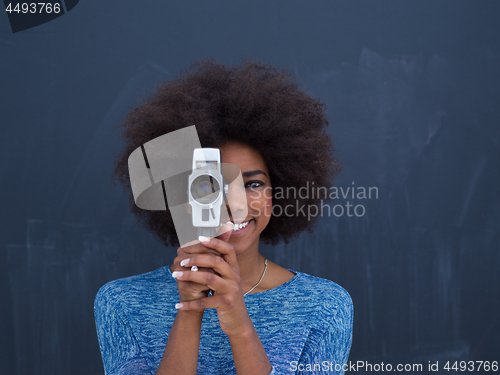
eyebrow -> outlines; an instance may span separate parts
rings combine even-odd
[[[245,177],[251,177],[260,174],[262,174],[267,177],[267,174],[261,170],[249,170],[251,171],[246,171],[242,173],[242,176]]]

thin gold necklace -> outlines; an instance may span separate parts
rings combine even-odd
[[[265,268],[263,273],[260,279],[257,284],[244,294],[244,296],[245,296],[255,289],[261,282],[263,279],[265,275],[267,269],[268,263],[267,259],[265,258],[264,257],[265,261]]]

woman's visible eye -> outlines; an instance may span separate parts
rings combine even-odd
[[[250,181],[246,183],[245,184],[245,188],[255,189],[265,185],[262,181]]]

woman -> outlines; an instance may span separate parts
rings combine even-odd
[[[246,189],[248,214],[242,225],[213,239],[200,237],[200,243],[179,249],[172,265],[145,274],[109,282],[97,293],[95,304],[96,325],[106,374],[259,374],[342,373],[350,349],[352,333],[352,302],[347,292],[334,282],[283,268],[259,254],[259,242],[274,244],[287,241],[306,229],[312,232],[314,219],[294,207],[319,206],[323,196],[319,187],[328,187],[341,168],[325,129],[327,124],[322,103],[304,93],[290,74],[256,62],[246,62],[230,68],[212,61],[198,62],[174,80],[159,87],[155,94],[129,113],[123,124],[127,145],[116,166],[115,175],[128,187],[127,155],[144,143],[161,135],[195,124],[202,146],[220,148],[222,162],[236,165],[241,169]],[[172,218],[168,211],[144,211],[137,208],[131,198],[131,209],[141,223],[166,245],[178,245]],[[288,194],[306,186],[315,186],[315,194]]]

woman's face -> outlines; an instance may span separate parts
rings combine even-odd
[[[240,254],[250,248],[254,248],[258,249],[260,234],[268,224],[271,216],[272,196],[271,183],[267,166],[260,154],[252,148],[244,144],[235,142],[229,142],[220,147],[222,163],[230,163],[239,167],[242,173],[245,189],[247,203],[248,213],[245,218],[241,217],[244,207],[234,208],[232,202],[230,203],[233,208],[231,212],[234,218],[238,218],[242,220],[242,224],[249,222],[244,228],[232,232],[229,242],[234,246],[236,254]],[[229,194],[229,199],[231,199],[231,190]]]

